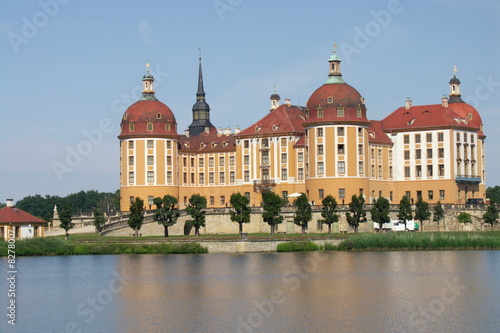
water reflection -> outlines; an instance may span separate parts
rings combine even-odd
[[[82,256],[23,258],[18,261],[19,278],[19,320],[13,332],[63,332],[71,321],[83,332],[364,332],[496,332],[500,326],[498,319],[500,288],[500,251],[456,251],[450,252],[283,253],[251,254]],[[105,292],[110,280],[115,278],[117,271],[129,281],[119,293],[112,293],[112,297],[91,319],[77,310],[91,298],[98,298]],[[5,321],[0,324],[0,331],[5,331]],[[1,281],[0,286],[5,291],[6,281]],[[2,266],[6,272],[6,261],[2,260]]]

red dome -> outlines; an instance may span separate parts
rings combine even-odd
[[[483,123],[478,111],[472,106],[466,103],[449,103],[449,107],[461,117],[464,119],[468,119],[468,125],[472,126],[479,130],[480,134],[482,134],[482,127]]]
[[[157,100],[139,100],[139,101],[131,105],[125,112],[122,118],[121,125],[121,133],[119,138],[122,139],[133,137],[167,137],[178,136],[175,116],[167,105]]]
[[[309,111],[309,116],[306,122],[340,121],[355,122],[368,122],[366,115],[366,108],[363,99],[357,90],[351,86],[345,83],[327,83],[318,88],[310,97],[307,103],[307,107]],[[339,116],[338,108],[344,108],[344,116]],[[319,118],[317,110],[323,108],[323,117],[319,111]]]

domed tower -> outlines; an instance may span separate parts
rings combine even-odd
[[[364,194],[369,192],[368,165],[367,158],[369,139],[367,130],[370,123],[366,116],[366,110],[364,99],[355,88],[349,85],[343,80],[340,67],[341,60],[334,50],[333,54],[328,58],[329,68],[328,80],[311,95],[307,103],[306,119],[304,123],[306,134],[306,152],[308,165],[306,174],[306,186],[309,200],[320,204],[322,197],[330,194],[341,201],[350,202],[350,197],[354,194]]]
[[[156,99],[154,89],[154,78],[149,71],[149,63],[147,72],[143,77],[143,90],[141,98],[126,110],[121,120],[120,147],[120,205],[122,211],[129,211],[131,201],[136,197],[143,199],[146,207],[152,206],[152,199],[156,197],[162,197],[167,194],[178,197],[177,161],[178,151],[178,144],[177,123],[174,115],[168,106]]]
[[[274,91],[272,95],[270,97],[271,104],[270,107],[270,111],[272,112],[274,110],[279,107],[280,96],[277,94],[276,90],[276,86],[274,86]]]

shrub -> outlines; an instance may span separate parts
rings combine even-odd
[[[319,246],[314,243],[310,241],[300,241],[298,242],[287,242],[279,244],[278,243],[277,250],[279,252],[286,252],[305,251],[316,251],[320,249]]]

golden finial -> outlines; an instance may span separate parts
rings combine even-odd
[[[333,50],[334,55],[336,53],[336,49],[337,45],[335,41],[334,39]]]
[[[148,60],[145,66],[148,73],[150,72],[150,65],[149,60]]]
[[[455,78],[456,77],[456,73],[458,70],[456,66],[457,65],[454,65],[454,69],[453,70]]]

